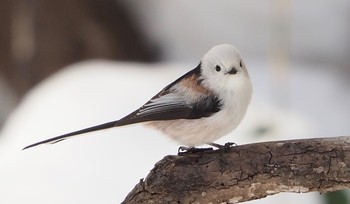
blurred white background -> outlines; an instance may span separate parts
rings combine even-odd
[[[139,180],[147,175],[153,164],[168,154],[176,154],[179,145],[159,133],[139,125],[92,133],[53,145],[47,145],[23,151],[23,146],[60,134],[120,118],[140,106],[166,85],[197,65],[203,54],[215,44],[230,43],[239,48],[244,58],[253,82],[254,93],[253,100],[246,117],[238,129],[218,142],[234,141],[239,144],[272,140],[345,135],[349,135],[350,105],[350,2],[345,0],[327,1],[276,1],[211,1],[195,0],[189,1],[123,0],[121,5],[128,12],[146,40],[152,43],[152,52],[158,53],[159,62],[149,64],[106,60],[90,60],[69,66],[56,73],[28,91],[16,107],[16,96],[11,87],[0,79],[0,118],[7,116],[0,134],[0,203],[120,203]],[[285,193],[248,203],[321,203],[324,199],[316,193],[300,194],[289,194]]]

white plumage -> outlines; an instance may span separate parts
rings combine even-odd
[[[196,146],[210,143],[233,131],[239,125],[245,114],[251,99],[252,91],[252,85],[247,70],[239,52],[233,45],[218,45],[211,49],[203,58],[201,62],[202,74],[200,78],[203,80],[202,85],[218,95],[222,99],[223,103],[222,109],[218,112],[209,117],[205,117],[193,120],[183,119],[164,121],[149,122],[149,126],[159,130],[182,144],[189,146]],[[227,72],[233,67],[239,69],[237,74],[233,75],[228,75],[223,72],[218,74],[215,69],[216,65],[220,65]],[[193,96],[193,89],[187,94]],[[180,93],[187,92],[184,90],[179,90]],[[239,66],[241,62],[242,67]]]

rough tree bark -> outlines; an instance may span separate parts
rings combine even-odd
[[[294,192],[301,193],[317,191],[322,193],[350,188],[350,137],[343,137],[308,139],[270,142],[251,144],[231,147],[224,150],[218,150],[182,156],[167,156],[157,163],[146,178],[140,181],[122,203],[237,203],[261,198],[282,192]]]

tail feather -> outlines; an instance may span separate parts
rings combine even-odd
[[[86,133],[99,130],[111,128],[117,126],[118,126],[118,121],[113,121],[111,122],[110,122],[87,128],[72,132],[55,137],[45,140],[32,144],[27,146],[22,149],[23,150],[33,147],[43,144],[53,144],[64,140],[70,137],[71,137],[85,133]]]

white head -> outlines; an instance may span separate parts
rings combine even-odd
[[[250,80],[248,72],[238,49],[231,45],[227,44],[223,44],[215,46],[208,51],[204,56],[201,61],[201,71],[204,85],[217,93],[224,92],[229,92],[234,91],[242,87],[249,86],[248,88],[251,88]]]

